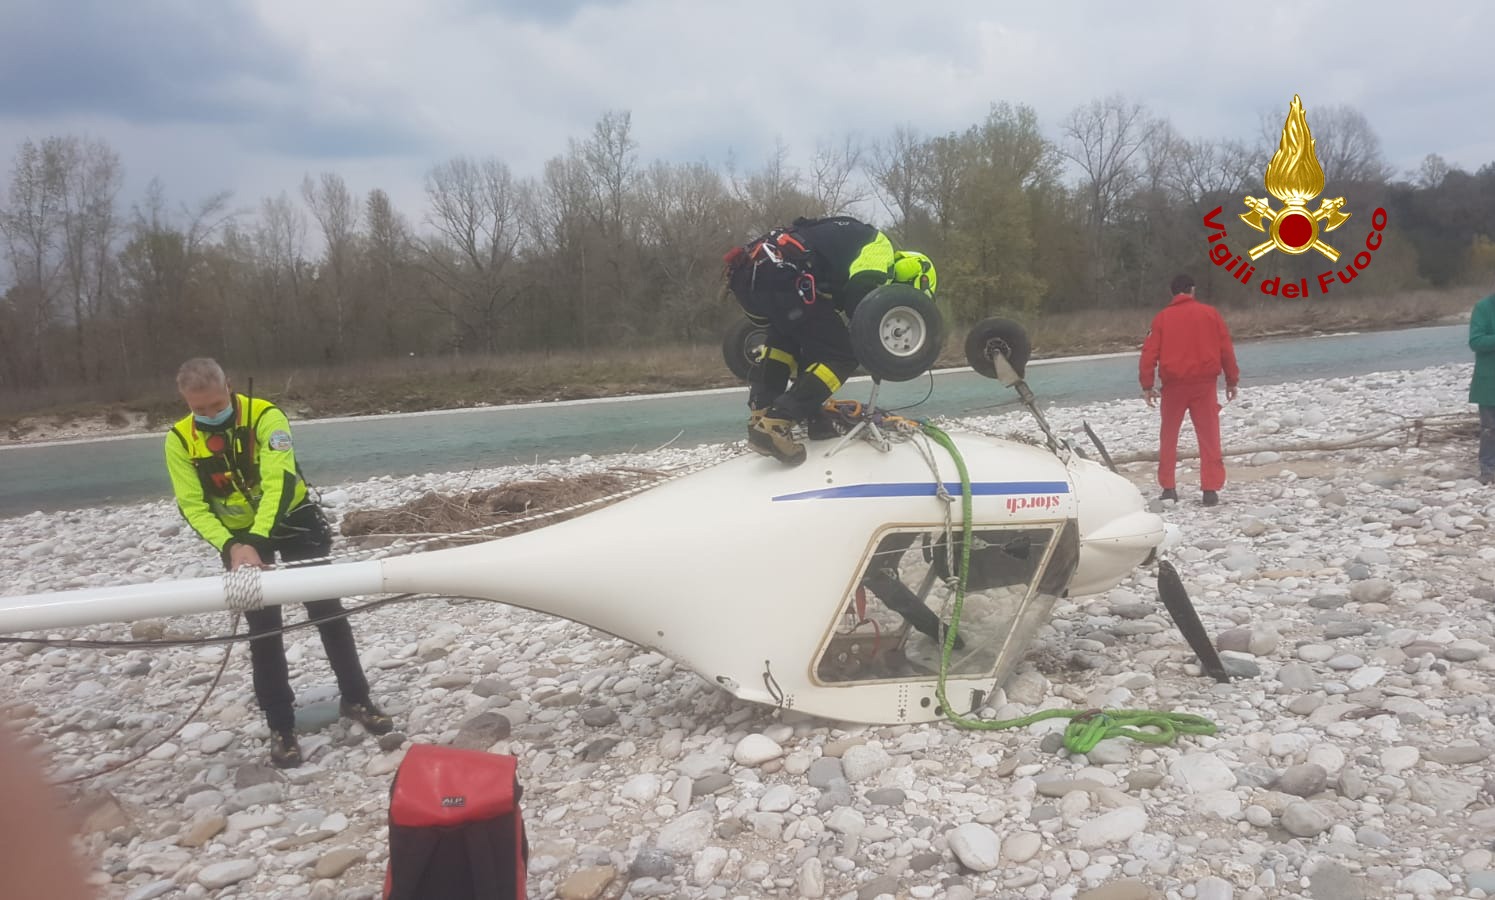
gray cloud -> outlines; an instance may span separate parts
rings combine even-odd
[[[1388,161],[1401,170],[1435,151],[1471,169],[1495,159],[1485,111],[1495,107],[1495,88],[1476,74],[1495,11],[1456,0],[1420,0],[1415,17],[1389,1],[1304,3],[1270,0],[1231,15],[1160,0],[1014,5],[955,0],[913,9],[890,0],[827,0],[794,8],[792,20],[759,7],[680,0],[524,0],[389,0],[360,6],[256,0],[104,2],[100,0],[14,0],[0,37],[0,137],[66,132],[85,124],[96,136],[123,140],[125,166],[186,181],[256,191],[281,173],[345,170],[399,195],[418,198],[423,169],[453,155],[498,156],[520,175],[534,175],[609,109],[631,110],[641,159],[725,161],[730,151],[743,169],[759,167],[782,137],[802,167],[819,140],[854,131],[874,140],[907,123],[930,135],[963,129],[982,120],[993,101],[1030,104],[1054,140],[1072,107],[1115,91],[1146,104],[1188,138],[1252,138],[1264,111],[1280,118],[1296,92],[1309,109],[1343,103],[1362,109],[1381,138]]]

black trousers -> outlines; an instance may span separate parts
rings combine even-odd
[[[253,682],[256,698],[271,730],[290,730],[294,725],[294,693],[291,687],[283,637],[278,631],[283,625],[282,607],[274,605],[244,612],[251,636],[277,631],[250,641]],[[286,516],[272,541],[275,553],[284,563],[328,556],[332,545],[332,533],[320,511],[310,502]],[[369,702],[369,686],[358,655],[350,623],[345,617],[316,626],[343,699],[352,703]],[[344,610],[340,597],[304,603],[309,620],[333,615]]]
[[[768,351],[777,350],[796,360],[799,371],[792,388],[788,387],[792,371],[787,363],[766,356],[750,370],[750,407],[769,410],[769,415],[794,421],[808,420],[834,392],[824,375],[838,384],[853,374],[859,365],[845,320],[830,299],[823,297],[808,305],[794,286],[794,273],[760,266],[755,282],[733,285],[734,293],[745,312],[757,321],[767,323],[766,343]]]

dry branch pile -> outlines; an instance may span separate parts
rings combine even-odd
[[[341,534],[351,537],[381,536],[422,537],[487,529],[475,538],[484,539],[528,531],[610,505],[599,503],[577,509],[571,508],[663,477],[661,473],[639,469],[615,468],[604,472],[584,474],[572,477],[516,482],[455,496],[432,492],[394,508],[350,511],[341,521]],[[462,542],[457,540],[432,543],[437,546]],[[557,513],[538,519],[529,518],[540,513]],[[507,528],[503,523],[523,519]]]

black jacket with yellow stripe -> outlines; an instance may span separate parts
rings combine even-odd
[[[175,423],[165,441],[166,462],[179,510],[190,525],[218,551],[233,538],[261,546],[267,543],[286,514],[305,503],[309,492],[294,455],[288,419],[280,409],[268,401],[234,394],[232,426],[206,430],[191,414]]]
[[[818,291],[831,297],[838,309],[850,316],[862,298],[873,290],[890,280],[895,257],[895,248],[888,236],[875,227],[848,216],[835,216],[819,219],[798,219],[793,223],[795,236],[801,240],[812,257],[811,270],[815,274]]]

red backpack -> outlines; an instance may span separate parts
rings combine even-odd
[[[390,857],[384,900],[523,900],[526,896],[526,873],[529,848],[519,807],[522,791],[517,779],[517,759],[512,756],[417,743],[406,752],[392,784],[389,825]]]

